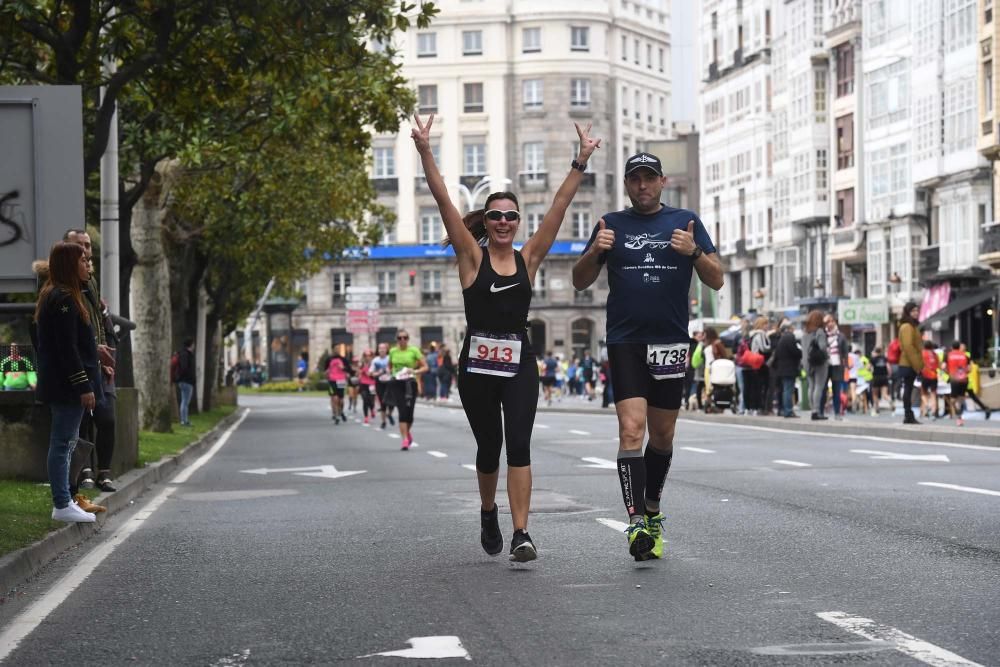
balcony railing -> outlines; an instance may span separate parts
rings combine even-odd
[[[992,120],[982,121],[981,130],[982,136],[987,136],[992,134]]]
[[[398,179],[395,177],[388,177],[386,178],[376,178],[372,179],[373,185],[375,190],[380,193],[387,192],[395,193],[398,192]]]
[[[594,303],[594,294],[592,290],[584,290],[580,291],[574,291],[573,303],[579,305],[586,305]]]
[[[442,300],[442,296],[440,292],[421,292],[421,304],[426,306],[427,305],[440,305]]]
[[[546,190],[548,186],[548,174],[544,172],[539,172],[535,173],[523,173],[519,174],[519,179],[520,187],[525,190]]]
[[[483,174],[472,174],[470,175],[463,175],[459,178],[460,183],[471,190],[487,175]]]
[[[751,252],[747,248],[747,243],[745,239],[741,239],[736,241],[735,245],[736,247],[736,258],[745,258],[750,256]]]
[[[938,272],[940,263],[940,247],[936,245],[919,249],[918,270],[918,281],[925,284],[933,280]]]
[[[580,186],[581,189],[594,189],[596,185],[596,173],[588,172],[583,174]]]
[[[426,177],[422,176],[418,176],[413,180],[415,181],[414,186],[416,192],[420,193],[424,193],[429,192],[429,186],[428,188]]]
[[[379,293],[378,298],[380,306],[392,306],[396,305],[397,301],[397,293]]]
[[[793,283],[793,296],[796,298],[806,298],[812,296],[811,286],[812,282],[809,278],[796,278]]]
[[[987,255],[985,254],[1000,253],[1000,225],[994,224],[981,228],[981,239],[980,254]]]

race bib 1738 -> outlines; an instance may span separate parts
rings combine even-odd
[[[651,377],[657,380],[683,378],[686,372],[686,365],[689,348],[688,343],[675,343],[673,344],[652,344],[647,346],[647,363]]]
[[[518,372],[521,354],[521,340],[517,334],[500,334],[481,332],[471,332],[470,337],[469,354],[466,368],[469,372],[492,375],[503,377],[514,377]]]

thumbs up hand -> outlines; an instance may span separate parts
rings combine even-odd
[[[602,217],[598,223],[598,231],[594,241],[591,247],[593,251],[600,253],[605,252],[612,249],[614,245],[615,235],[615,231],[607,228],[604,220]]]
[[[694,221],[692,220],[688,223],[686,231],[681,229],[676,229],[672,232],[671,239],[671,248],[677,253],[688,257],[694,253],[696,246],[694,239]]]

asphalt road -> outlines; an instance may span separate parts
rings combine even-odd
[[[324,399],[289,397],[240,398],[252,410],[220,448],[106,523],[100,537],[61,557],[0,608],[0,658],[10,665],[93,664],[193,665],[404,664],[420,656],[429,664],[539,665],[935,665],[1000,664],[1000,449],[830,436],[681,421],[664,498],[668,544],[664,560],[635,564],[621,531],[625,518],[615,470],[617,425],[611,413],[539,413],[533,440],[534,497],[529,530],[539,549],[539,560],[523,565],[483,554],[480,545],[473,444],[462,410],[417,405],[414,450],[400,452],[398,434],[354,422],[333,426]],[[511,521],[501,493],[501,524],[509,542]]]

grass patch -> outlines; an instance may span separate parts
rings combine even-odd
[[[300,392],[296,390],[286,391],[273,386],[280,383],[264,384],[259,387],[239,387],[237,393],[247,395],[280,395],[292,397],[328,397],[329,393],[326,389],[320,390],[314,390],[310,389]]]
[[[137,467],[141,467],[158,461],[165,456],[175,455],[203,434],[211,430],[216,424],[235,410],[235,406],[222,406],[209,411],[190,415],[191,427],[185,427],[174,424],[172,433],[156,433],[148,431],[141,431],[139,435],[138,456]]]
[[[25,547],[43,538],[50,532],[66,525],[65,523],[51,520],[52,502],[51,493],[47,484],[14,480],[0,480],[0,507],[5,508],[0,523],[0,556]],[[191,415],[192,429],[176,426],[173,434],[141,432],[139,438],[139,467],[177,453],[201,435],[212,429],[217,423],[236,410],[235,406],[224,406],[208,412]],[[98,489],[80,490],[92,500],[102,493]]]

